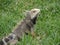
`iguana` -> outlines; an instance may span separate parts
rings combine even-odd
[[[25,20],[24,18],[22,22],[18,22],[20,23],[13,29],[12,33],[5,37],[0,41],[0,45],[15,45],[19,40],[20,39],[21,39],[24,34],[29,34],[30,33],[34,38],[35,34],[33,28],[36,23],[37,18],[39,13],[40,13],[40,9],[32,9],[26,12],[26,15]]]

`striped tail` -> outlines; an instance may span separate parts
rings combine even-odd
[[[0,41],[0,45],[15,45],[18,40],[16,35],[12,33],[10,35],[4,38]]]

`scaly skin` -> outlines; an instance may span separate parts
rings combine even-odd
[[[20,23],[19,21],[19,23],[13,30],[11,34],[10,33],[7,37],[3,38],[0,42],[0,45],[14,45],[19,41],[17,40],[21,39],[24,34],[28,34],[29,32],[34,38],[35,36],[35,34],[33,28],[36,23],[36,20],[38,15],[40,11],[40,9],[31,9],[30,11],[26,12],[26,16],[24,20]]]

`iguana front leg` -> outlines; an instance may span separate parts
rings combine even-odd
[[[31,35],[34,37],[36,37],[36,33],[35,33],[33,28],[31,28]]]

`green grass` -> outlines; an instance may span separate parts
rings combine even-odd
[[[0,38],[1,38],[9,34],[9,32],[10,34],[14,26],[16,26],[17,23],[24,18],[24,14],[23,14],[25,10],[29,10],[33,8],[37,8],[41,9],[40,15],[37,20],[37,22],[34,28],[36,33],[40,35],[39,36],[42,38],[38,40],[35,38],[33,40],[32,36],[28,35],[29,36],[24,35],[26,36],[21,38],[23,39],[16,44],[19,45],[59,45],[60,43],[60,0],[0,0]]]

